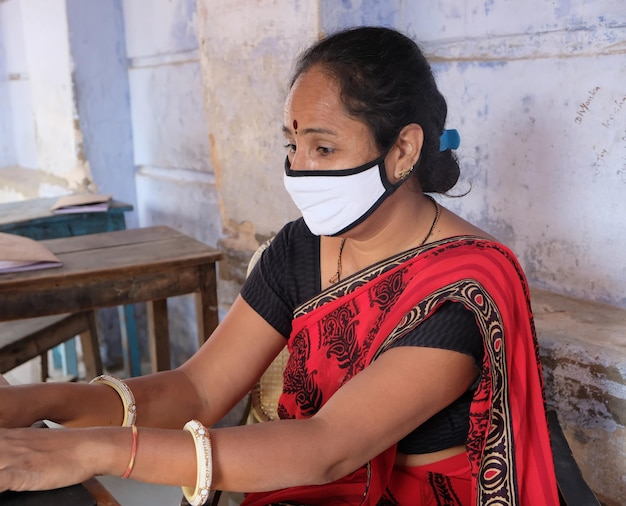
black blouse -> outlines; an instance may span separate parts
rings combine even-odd
[[[301,218],[286,225],[276,236],[269,247],[263,254],[243,286],[241,294],[245,301],[274,328],[286,338],[290,335],[294,309],[321,292],[320,256],[319,237],[312,234]],[[426,320],[413,331],[395,342],[388,349],[403,346],[420,346],[452,350],[472,356],[479,370],[483,359],[482,338],[473,314],[460,303],[448,301],[444,303]],[[398,451],[406,454],[429,453],[465,443],[469,428],[469,409],[473,394],[472,388],[398,442]]]

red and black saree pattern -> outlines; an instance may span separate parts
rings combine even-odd
[[[458,237],[433,243],[392,257],[350,277],[324,291],[295,310],[292,333],[288,345],[290,356],[284,375],[284,385],[279,407],[280,418],[305,418],[313,416],[338,389],[384,352],[390,344],[421,324],[446,300],[462,303],[473,312],[482,334],[485,352],[480,377],[470,410],[470,429],[466,444],[471,488],[469,505],[558,505],[558,501],[543,396],[543,381],[526,279],[513,253],[501,244],[473,237]],[[244,504],[255,505],[275,503],[380,505],[409,504],[404,497],[418,497],[413,473],[394,468],[395,450],[394,446],[342,480],[327,485],[298,487],[269,493],[248,495]],[[445,479],[433,479],[434,505],[468,505],[447,487]]]

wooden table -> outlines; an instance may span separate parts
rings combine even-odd
[[[81,484],[54,490],[31,492],[8,492],[0,493],[0,506],[110,506],[122,506],[108,490],[94,477]]]
[[[155,371],[170,369],[170,355],[167,308],[167,297],[195,293],[199,343],[203,342],[218,324],[216,280],[216,262],[222,258],[221,252],[168,227],[149,227],[43,241],[41,242],[61,260],[63,267],[42,270],[0,274],[0,321],[4,321],[115,306],[147,302],[152,366]]]
[[[112,200],[107,212],[89,212],[62,214],[55,214],[50,210],[59,198],[54,197],[22,200],[0,204],[0,232],[15,234],[38,240],[43,240],[122,230],[126,228],[125,213],[133,210],[133,206],[123,202]],[[131,376],[141,375],[138,339],[133,305],[118,308],[122,336],[124,363]],[[76,353],[74,343],[63,345],[66,358],[65,362],[69,369],[63,372],[72,376],[78,376]],[[59,358],[55,352],[54,357]]]

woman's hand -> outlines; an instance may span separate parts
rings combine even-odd
[[[76,484],[104,472],[124,472],[117,469],[105,469],[114,459],[110,458],[116,453],[110,449],[118,438],[122,447],[126,441],[130,447],[130,434],[124,434],[121,429],[28,429],[0,429],[0,491],[9,490],[19,491],[52,489]]]

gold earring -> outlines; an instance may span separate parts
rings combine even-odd
[[[407,169],[401,170],[398,174],[398,178],[401,180],[406,178],[410,175],[413,170],[414,167],[412,166]]]

